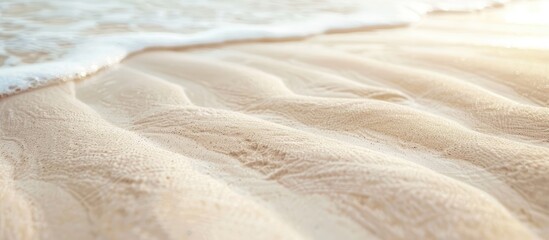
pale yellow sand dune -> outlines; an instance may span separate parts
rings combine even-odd
[[[549,232],[549,67],[548,25],[538,24],[523,25],[504,18],[506,12],[538,4],[532,3],[513,4],[506,8],[467,14],[437,14],[410,28],[324,35],[298,41],[247,43],[169,51],[151,51],[135,55],[124,62],[89,79],[41,88],[0,99],[0,238],[5,239],[532,239],[547,239]]]

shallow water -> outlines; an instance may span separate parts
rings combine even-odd
[[[100,1],[78,0],[73,1],[51,0],[8,0],[0,2],[0,83],[0,94],[4,95],[45,84],[54,79],[60,80],[86,76],[105,66],[118,62],[130,53],[150,47],[167,47],[226,42],[226,41],[260,39],[274,39],[305,36],[338,29],[349,29],[367,26],[398,25],[416,21],[425,13],[436,10],[446,10],[463,11],[480,9],[504,2],[506,0],[491,0],[445,1],[421,0],[408,1],[402,0],[371,0],[367,1],[355,0],[301,0],[297,1],[289,0],[268,1],[236,0],[225,1],[167,0],[154,1],[136,0]]]

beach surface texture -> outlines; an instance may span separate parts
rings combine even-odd
[[[22,91],[0,98],[0,239],[431,239],[549,239],[549,21],[545,20],[549,5],[542,1],[510,3],[506,6],[468,13],[433,13],[411,26],[369,28],[286,40],[249,41],[192,47],[143,51],[87,77]]]

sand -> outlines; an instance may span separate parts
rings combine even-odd
[[[0,239],[442,239],[547,239],[549,231],[549,25],[543,22],[524,23],[517,20],[534,19],[543,2],[525,2],[477,13],[433,14],[418,24],[408,27],[323,35],[300,40],[277,42],[254,42],[175,50],[149,51],[134,55],[125,61],[90,78],[36,89],[0,99]],[[525,8],[524,18],[515,18]]]

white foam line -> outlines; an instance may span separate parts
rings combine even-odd
[[[85,42],[77,45],[60,59],[53,61],[0,69],[0,95],[4,96],[36,87],[73,79],[82,78],[103,68],[118,63],[131,53],[153,47],[181,47],[246,40],[273,39],[280,39],[309,36],[324,33],[328,31],[348,30],[372,26],[391,26],[411,23],[419,20],[422,15],[430,11],[443,9],[466,10],[489,7],[488,1],[483,1],[476,5],[461,9],[459,5],[451,6],[421,5],[403,5],[400,9],[396,9],[393,15],[389,17],[371,11],[350,15],[325,15],[295,24],[271,25],[233,25],[219,29],[215,29],[192,34],[162,33],[129,33],[104,36],[96,36]],[[496,0],[489,3],[500,3],[504,0]]]

